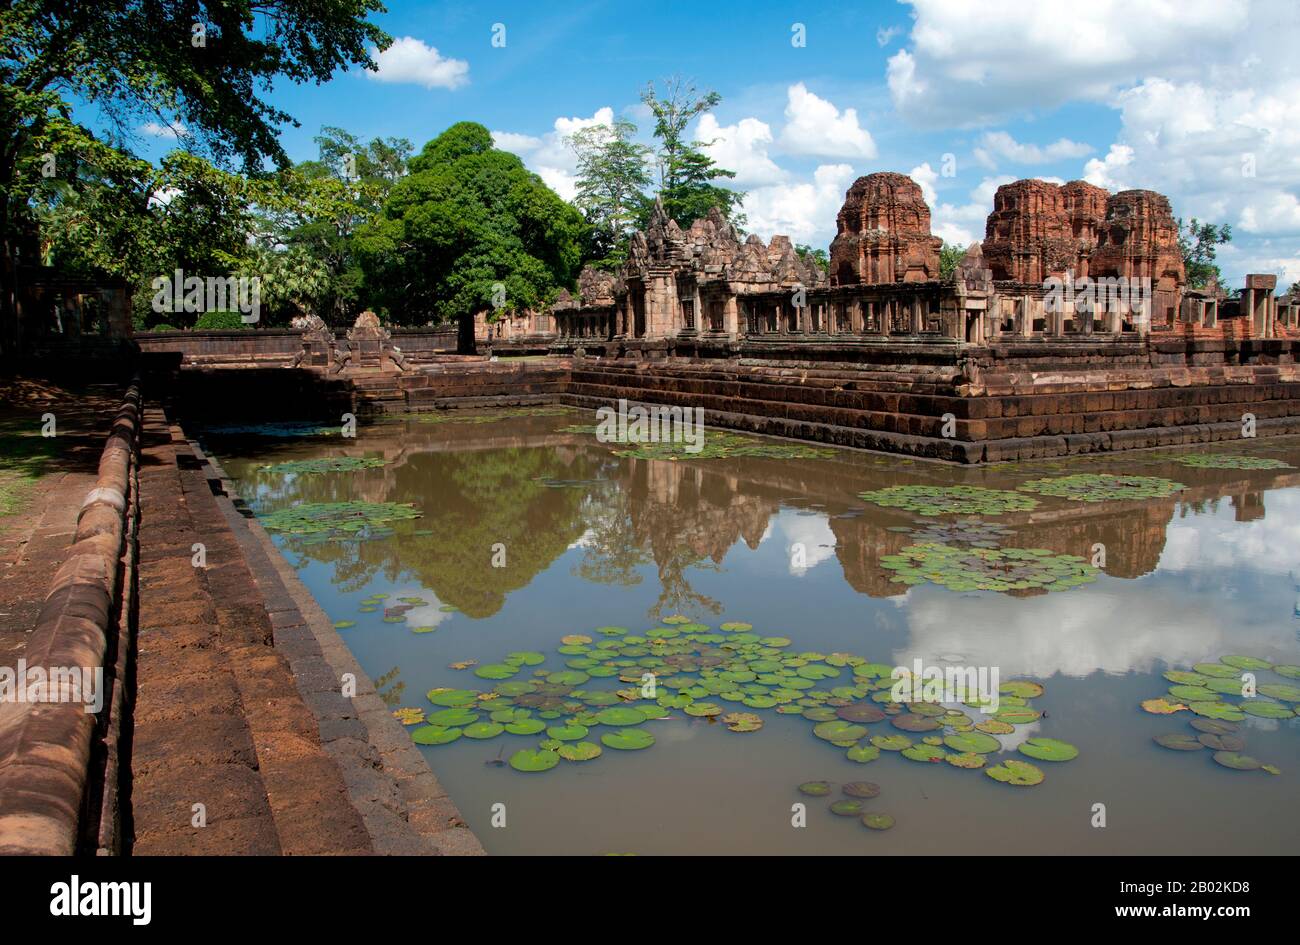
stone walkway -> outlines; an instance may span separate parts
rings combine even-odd
[[[482,849],[340,641],[327,621],[255,522],[247,522],[223,491],[221,476],[157,410],[147,410],[141,466],[140,602],[134,745],[132,751],[134,853],[141,854],[478,853]],[[355,699],[342,696],[339,682],[346,671],[360,681]],[[207,567],[192,564],[195,543],[203,544]],[[194,826],[200,811],[207,826]]]

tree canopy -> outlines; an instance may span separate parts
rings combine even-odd
[[[494,148],[489,130],[473,122],[460,122],[426,144],[409,163],[410,173],[391,188],[380,216],[358,232],[357,247],[373,295],[394,322],[409,324],[457,320],[462,351],[473,348],[473,317],[480,312],[492,316],[540,308],[561,288],[573,286],[580,263],[585,224],[577,210],[554,193],[514,155]]]

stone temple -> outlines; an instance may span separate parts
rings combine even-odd
[[[563,295],[553,309],[561,349],[636,348],[635,342],[669,342],[664,351],[680,353],[750,342],[789,343],[853,345],[866,352],[883,344],[980,346],[1000,342],[1116,341],[1215,335],[1257,339],[1292,336],[1300,326],[1297,300],[1274,298],[1275,276],[1250,276],[1240,301],[1215,292],[1189,291],[1170,201],[1154,191],[1130,190],[1115,194],[1080,180],[1059,185],[1039,180],[1020,180],[998,188],[982,244],[972,246],[952,277],[940,278],[940,239],[930,233],[930,213],[919,186],[903,174],[884,172],[860,177],[850,188],[838,217],[827,274],[797,255],[788,237],[776,236],[766,246],[755,235],[743,240],[716,212],[683,230],[657,206],[645,233],[634,234],[629,261],[619,274],[584,271],[578,299]]]

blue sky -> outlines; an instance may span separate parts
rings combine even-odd
[[[403,136],[420,145],[457,120],[478,120],[564,196],[571,193],[573,163],[563,135],[583,125],[623,116],[636,122],[648,142],[650,127],[638,98],[644,83],[677,73],[722,94],[722,105],[693,129],[722,164],[738,171],[750,228],[766,238],[780,231],[801,242],[827,246],[844,192],[857,176],[881,169],[909,173],[921,184],[932,208],[934,233],[961,244],[981,237],[997,184],[1027,176],[1060,181],[1085,178],[1113,190],[1147,187],[1170,195],[1177,215],[1233,224],[1237,237],[1220,258],[1233,285],[1247,271],[1276,272],[1287,282],[1300,279],[1300,68],[1293,63],[1300,29],[1290,0],[1095,0],[1087,4],[1057,0],[919,0],[823,5],[787,3],[433,3],[395,0],[377,22],[398,41],[380,60],[380,74],[347,73],[320,87],[278,84],[271,99],[301,122],[281,137],[295,161],[316,156],[312,138],[324,124],[342,126],[360,137]],[[154,155],[175,144],[174,136],[141,130],[141,150]],[[807,44],[795,45],[800,24]]]

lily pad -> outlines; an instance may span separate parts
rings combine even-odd
[[[872,746],[878,749],[888,751],[902,751],[911,746],[912,743],[910,739],[903,735],[882,735],[880,736],[875,736],[870,739]]]
[[[983,768],[986,763],[986,757],[982,754],[971,752],[963,752],[961,753],[950,753],[945,756],[944,760],[949,764],[955,767],[966,769],[976,769]]]
[[[1035,786],[1044,780],[1044,773],[1034,765],[1014,759],[1009,759],[994,767],[985,769],[986,775],[1000,782],[1017,786]]]
[[[873,812],[865,814],[861,817],[861,821],[864,826],[873,830],[887,830],[891,828],[895,825],[895,820],[891,815]]]
[[[1145,711],[1154,714],[1171,714],[1189,709],[1187,705],[1171,702],[1162,698],[1155,698],[1146,700],[1141,703],[1141,708]]]
[[[826,781],[810,781],[799,785],[798,790],[803,794],[816,797],[827,796],[831,793],[832,787],[831,783]]]
[[[1020,490],[1038,494],[1091,503],[1119,500],[1132,500],[1168,497],[1185,488],[1183,484],[1167,479],[1151,477],[1082,473],[1062,477],[1033,480],[1018,486]]]
[[[1287,707],[1277,703],[1254,699],[1250,699],[1241,703],[1239,707],[1247,714],[1258,718],[1275,719],[1289,719],[1295,717],[1296,713]]]
[[[578,762],[591,760],[602,754],[602,747],[592,742],[581,741],[563,744],[556,751],[562,759],[569,761]]]
[[[416,729],[411,732],[412,739],[415,743],[423,745],[439,745],[448,743],[461,737],[463,731],[459,728],[436,725],[429,725]]]
[[[1157,735],[1153,739],[1157,744],[1167,749],[1179,751],[1201,751],[1205,746],[1194,736],[1182,733]]]
[[[522,772],[542,772],[555,767],[560,762],[560,755],[555,751],[544,749],[521,749],[513,754],[509,760],[510,767]]]
[[[467,725],[463,730],[463,735],[468,738],[477,739],[488,739],[496,736],[505,731],[505,727],[499,723],[487,721]]]
[[[851,797],[867,799],[877,797],[880,793],[880,789],[879,785],[872,782],[859,781],[845,783],[842,787],[842,792],[846,795]]]
[[[870,744],[864,744],[855,746],[846,750],[846,758],[850,761],[857,763],[867,763],[875,760],[880,757],[880,748]]]
[[[646,721],[648,717],[647,713],[638,708],[618,706],[613,706],[602,710],[596,714],[596,719],[600,724],[612,726],[630,726],[639,725]]]
[[[1079,753],[1077,747],[1067,742],[1055,739],[1042,737],[1031,737],[1018,747],[1018,751],[1022,754],[1040,761],[1063,762],[1071,760],[1077,757]]]
[[[644,729],[634,728],[622,728],[615,731],[606,733],[601,736],[601,742],[607,747],[622,750],[638,750],[648,748],[656,742],[653,735]]]
[[[1215,762],[1222,766],[1243,771],[1256,770],[1263,767],[1262,763],[1253,757],[1229,751],[1216,751],[1213,756]]]
[[[1001,747],[1001,743],[994,736],[978,731],[972,732],[948,734],[944,739],[944,743],[955,752],[962,753],[988,754],[998,751]]]
[[[948,514],[981,515],[998,515],[1014,511],[1028,511],[1037,507],[1037,501],[1014,492],[970,486],[937,486],[917,484],[892,486],[877,490],[859,493],[860,498],[882,507],[908,510],[927,517]]]
[[[909,760],[932,763],[942,761],[947,754],[943,748],[922,743],[911,746],[901,751],[901,755]]]

